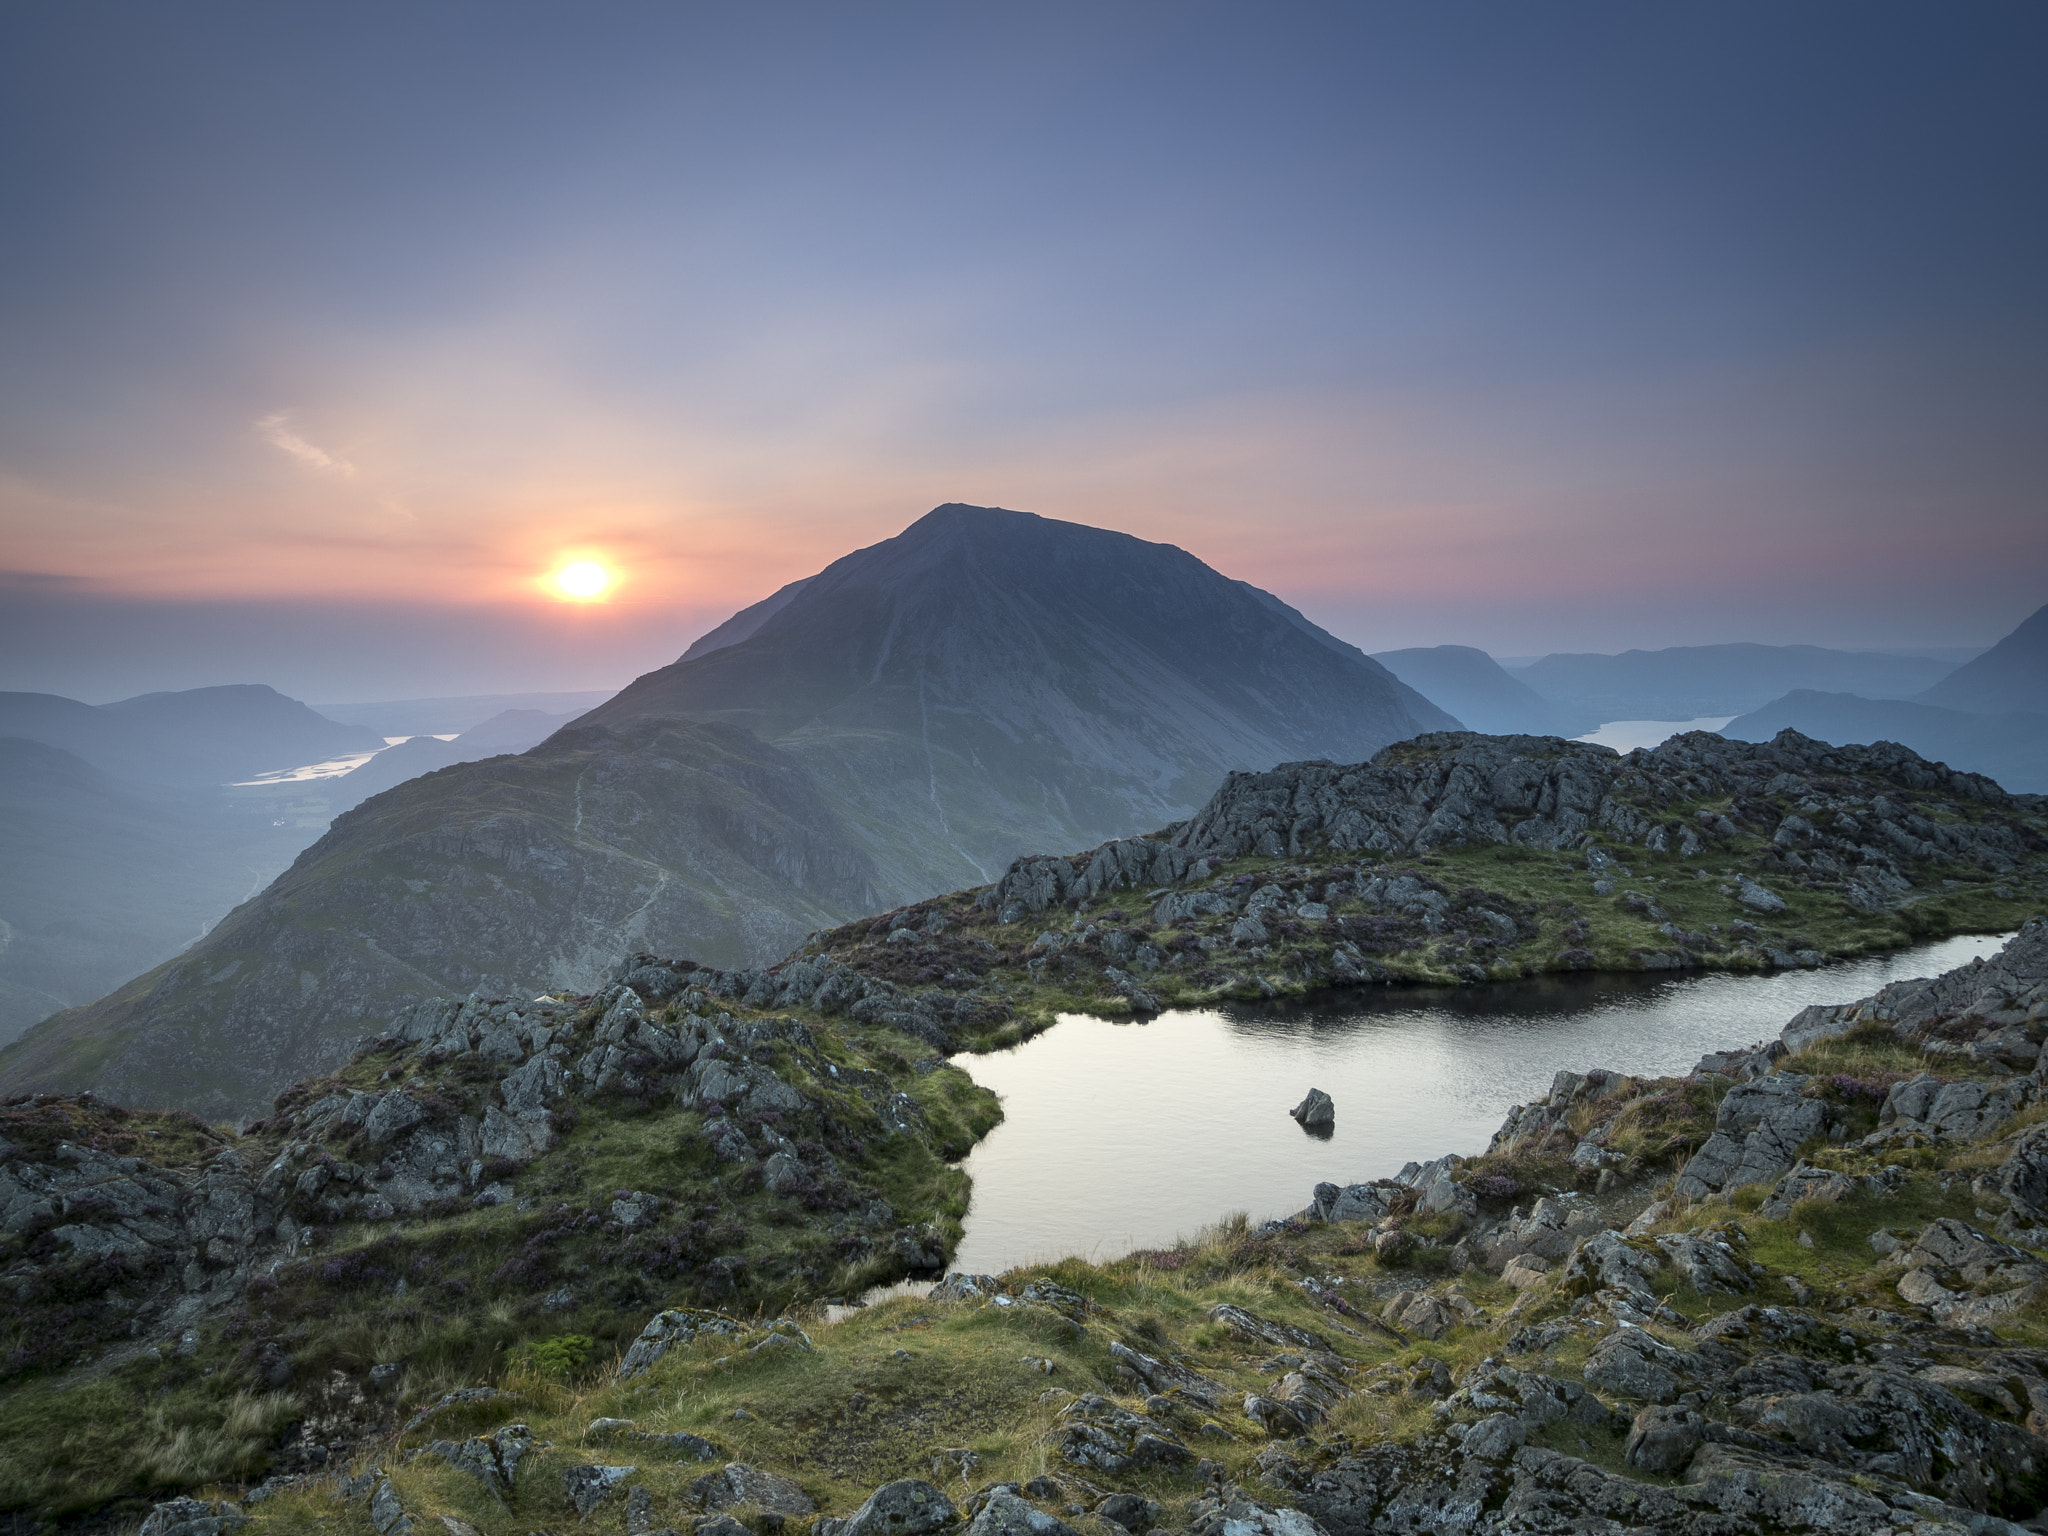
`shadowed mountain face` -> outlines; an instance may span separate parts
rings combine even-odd
[[[1965,664],[1915,697],[1917,702],[1952,709],[1991,714],[2019,711],[2048,715],[2048,606],[2043,606],[1991,650]]]
[[[1873,698],[1910,697],[1949,673],[1950,664],[1921,658],[1834,650],[1811,646],[1770,646],[1744,643],[1625,652],[1617,655],[1552,654],[1520,671],[1520,679],[1550,702],[1590,714],[1600,722],[1627,719],[1682,720],[1743,713],[1797,689],[1852,693]]]
[[[1487,734],[1576,736],[1595,729],[1605,721],[1589,712],[1551,703],[1509,672],[1484,651],[1465,646],[1445,645],[1374,653],[1373,657],[1403,682],[1457,716],[1467,729]]]
[[[726,643],[651,674],[525,755],[461,764],[397,786],[344,815],[285,875],[185,954],[95,1004],[52,1017],[0,1056],[0,1084],[92,1086],[130,1102],[244,1114],[418,997],[594,989],[621,953],[644,949],[736,966],[778,959],[812,930],[904,901],[993,879],[1016,855],[1154,829],[1191,813],[1233,769],[1315,757],[1349,762],[1453,719],[1271,596],[1220,575],[1178,549],[1008,511],[950,506],[736,617]]]
[[[146,695],[98,707],[48,694],[0,693],[0,736],[32,740],[67,751],[99,770],[135,783],[192,786],[216,785],[358,752],[374,752],[384,745],[383,737],[360,726],[339,724],[264,685],[243,684]]]
[[[757,621],[744,638],[642,678],[584,719],[592,724],[671,716],[732,721],[783,747],[873,830],[885,877],[906,896],[992,878],[1016,853],[1165,823],[1188,814],[1234,766],[1301,758],[1353,759],[1423,730],[1447,728],[1452,719],[1371,660],[1260,590],[1226,578],[1179,549],[1017,512],[953,505],[938,508],[897,538],[855,553],[738,617]]]

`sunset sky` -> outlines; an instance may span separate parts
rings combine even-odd
[[[1511,656],[1746,639],[1875,648],[1988,644],[2048,599],[2048,8],[2023,4],[1189,4],[179,3],[23,0],[0,13],[0,682],[101,701],[154,688],[259,680],[316,701],[615,685],[671,659],[718,618],[949,500],[1009,506],[1177,543],[1370,649],[1461,641]],[[600,602],[570,603],[549,578],[579,560],[615,573]]]

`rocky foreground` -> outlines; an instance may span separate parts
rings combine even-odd
[[[371,1531],[684,1528],[718,1536],[810,1523],[820,1536],[949,1530],[1295,1536],[1417,1530],[1999,1530],[2048,1504],[2048,1107],[2048,926],[2033,920],[1998,960],[1793,1019],[1779,1040],[1711,1056],[1683,1080],[1564,1072],[1545,1101],[1517,1108],[1487,1152],[1318,1188],[1300,1217],[1114,1261],[1033,1266],[825,1320],[821,1302],[943,1267],[967,1204],[958,1160],[1000,1112],[942,1052],[1005,1041],[1062,1005],[1120,1006],[1401,975],[1470,980],[1591,964],[1775,966],[1905,941],[1941,909],[1975,923],[2034,905],[2044,843],[2036,804],[1900,752],[1694,738],[1624,758],[1548,739],[1426,739],[1352,768],[1313,763],[1235,779],[1194,822],[1072,859],[1020,861],[998,884],[823,935],[779,967],[735,972],[635,955],[592,997],[421,1003],[240,1134],[84,1097],[18,1095],[0,1106],[0,1507],[59,1522],[157,1510],[150,1536],[209,1536],[239,1521]]]
[[[723,1536],[808,1529],[820,1536],[1096,1536],[1185,1530],[1204,1536],[1364,1536],[1371,1532],[2008,1532],[2048,1522],[2048,1059],[2048,921],[2033,920],[1992,960],[1797,1016],[1775,1040],[1710,1056],[1683,1079],[1563,1072],[1545,1099],[1515,1108],[1484,1154],[1411,1166],[1389,1180],[1319,1184],[1300,1216],[1116,1260],[947,1277],[930,1295],[859,1309],[842,1321],[696,1305],[657,1308],[607,1359],[574,1353],[573,1335],[536,1339],[465,1381],[427,1378],[389,1318],[381,1342],[400,1357],[333,1370],[358,1407],[357,1437],[315,1465],[159,1504],[147,1536],[213,1536],[246,1523],[412,1535],[574,1529]],[[416,1014],[411,1045],[467,1061],[516,1056],[474,1131],[510,1137],[523,1093],[559,1062],[567,1094],[647,1060],[650,1030],[683,1038],[633,987],[619,986],[581,1053],[547,1054],[576,1012],[526,1023]],[[363,1177],[426,1211],[441,1194],[412,1160],[357,1176],[290,1177],[358,1223],[321,1229],[339,1259],[364,1219]],[[780,1053],[753,1072],[703,1039],[680,1077],[685,1092],[745,1079],[727,1097],[822,1090]],[[389,1088],[288,1106],[295,1141],[329,1122],[379,1137],[406,1114]],[[471,1211],[501,1212],[587,1133],[554,1121],[559,1143],[465,1197]],[[270,1367],[301,1396],[292,1435],[318,1420],[301,1372],[317,1328]],[[620,1190],[610,1217],[622,1233],[662,1196]],[[416,1261],[394,1282],[348,1260],[355,1290],[402,1294]],[[128,1373],[174,1370],[141,1358]]]

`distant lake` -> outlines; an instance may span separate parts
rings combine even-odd
[[[1394,1174],[1406,1161],[1482,1152],[1510,1106],[1545,1094],[1557,1070],[1601,1068],[1642,1075],[1683,1074],[1705,1053],[1772,1038],[1805,1005],[1852,1001],[1897,978],[1934,975],[2000,948],[2002,936],[1960,938],[1813,971],[1655,979],[1640,975],[1577,975],[1454,989],[1380,988],[1331,995],[1319,1004],[1168,1012],[1142,1023],[1069,1015],[1047,1032],[1007,1052],[954,1057],[955,1063],[1003,1098],[1007,1118],[965,1161],[975,1185],[964,1242],[951,1267],[981,1274],[1069,1254],[1110,1258],[1138,1247],[1166,1246],[1236,1210],[1260,1220],[1301,1210],[1317,1181],[1348,1183]],[[1313,1086],[1335,1098],[1336,1130],[1328,1142],[1307,1136],[1287,1115]]]
[[[373,751],[348,754],[308,765],[260,774],[248,781],[237,781],[229,787],[252,787],[305,782],[340,777],[365,763],[378,753]],[[413,738],[405,736],[385,736],[385,748],[400,744]],[[454,733],[436,735],[435,739],[446,741],[455,739]]]
[[[1610,747],[1623,754],[1638,748],[1653,749],[1675,735],[1691,731],[1718,732],[1736,717],[1699,717],[1683,721],[1619,720],[1605,723],[1594,732],[1581,736],[1576,740]]]

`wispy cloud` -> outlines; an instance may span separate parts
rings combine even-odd
[[[316,471],[342,478],[352,478],[359,472],[352,463],[319,447],[305,438],[291,426],[289,413],[279,411],[261,419],[256,424],[257,428],[271,444]]]

